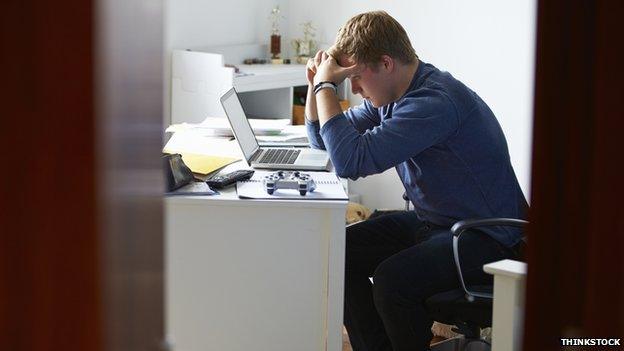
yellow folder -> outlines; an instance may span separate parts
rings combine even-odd
[[[189,153],[181,153],[184,162],[191,170],[194,173],[205,175],[215,171],[223,167],[239,160],[238,158],[218,156],[213,156]]]

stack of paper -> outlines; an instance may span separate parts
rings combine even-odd
[[[221,156],[226,157],[239,158],[243,156],[239,146],[235,141],[228,138],[216,138],[207,136],[191,131],[180,131],[173,134],[163,149],[163,152],[168,153],[192,153],[202,155]]]
[[[232,137],[233,135],[230,124],[226,118],[209,117],[202,122],[197,124],[185,123],[173,125],[167,128],[166,132],[193,131],[204,136],[223,137]],[[248,119],[253,130],[256,136],[269,135],[279,135],[290,123],[290,119]]]
[[[257,140],[261,146],[298,146],[305,147],[309,146],[309,140],[308,142],[306,127],[303,125],[289,125],[284,128],[282,132],[278,135],[262,136],[257,136]]]

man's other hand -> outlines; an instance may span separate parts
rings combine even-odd
[[[314,85],[314,77],[316,73],[317,69],[314,58],[310,58],[307,62],[306,67],[306,75],[309,85]]]

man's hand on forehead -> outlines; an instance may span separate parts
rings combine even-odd
[[[338,60],[338,65],[342,67],[354,67],[354,70],[348,76],[348,78],[351,78],[352,76],[360,74],[362,71],[366,69],[367,65],[363,63],[359,64],[358,64],[352,56],[345,55],[341,55],[341,56]]]
[[[365,65],[357,64],[352,61],[353,64],[346,66],[339,65],[335,58],[331,56],[324,51],[319,51],[315,56],[315,64],[317,68],[317,72],[314,78],[315,85],[322,81],[330,81],[336,84],[340,84],[343,80],[352,75],[360,73],[365,67]]]
[[[350,56],[346,55],[341,55],[341,56],[338,61],[340,65],[346,67],[354,65],[356,62],[354,58]]]

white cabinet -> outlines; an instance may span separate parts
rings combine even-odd
[[[280,65],[265,64],[251,65],[240,64],[245,58],[264,57],[262,45],[240,46],[208,49],[209,51],[196,51],[174,50],[172,54],[172,124],[185,122],[194,123],[203,121],[206,117],[225,117],[219,101],[220,95],[233,86],[240,94],[241,102],[249,116],[257,118],[292,118],[293,87],[307,84],[305,76],[305,65],[286,64]],[[239,70],[239,74],[235,72],[235,68],[228,65],[234,64]]]
[[[270,64],[242,65],[243,59],[267,57],[266,45],[240,45],[208,48],[203,50],[174,50],[172,54],[171,123],[198,123],[209,117],[226,117],[219,102],[219,97],[233,86],[239,94],[243,106],[248,116],[256,118],[292,118],[293,100],[293,87],[307,85],[305,73],[305,65],[295,64]],[[344,96],[344,83],[339,96]],[[237,74],[232,66],[236,66],[240,70]]]

